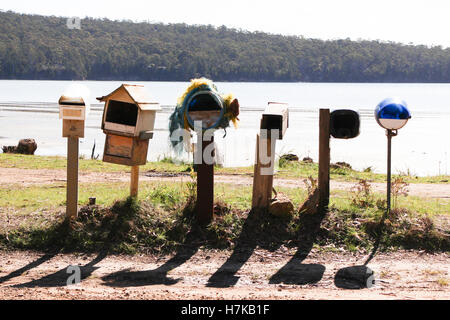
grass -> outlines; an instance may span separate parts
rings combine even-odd
[[[0,247],[15,249],[57,250],[87,252],[105,249],[117,253],[162,253],[171,252],[182,246],[201,246],[205,248],[231,249],[241,243],[252,243],[264,248],[274,250],[282,244],[294,248],[302,244],[311,224],[308,217],[297,213],[289,218],[277,218],[264,213],[259,216],[249,215],[251,204],[251,187],[226,184],[215,184],[215,220],[206,227],[200,227],[194,222],[193,203],[195,199],[195,182],[141,182],[138,201],[127,199],[129,183],[101,183],[81,184],[79,190],[80,213],[78,219],[71,224],[65,221],[65,184],[24,187],[18,186],[0,187]],[[370,204],[355,205],[354,194],[335,190],[331,195],[330,211],[321,223],[316,236],[316,247],[325,248],[331,245],[351,251],[369,251],[381,228],[379,222],[384,211],[381,200],[383,195],[374,193]],[[433,199],[406,197],[400,196],[394,209],[383,226],[386,231],[383,241],[385,248],[400,248],[423,249],[431,251],[450,251],[450,244],[448,226],[442,231],[434,225],[433,218],[450,214],[450,202],[438,203]],[[307,191],[297,188],[279,188],[278,192],[288,195],[297,209],[307,197]],[[97,206],[87,206],[89,197],[97,197]]]
[[[66,158],[54,156],[36,156],[9,154],[0,153],[0,167],[9,168],[36,169],[66,169]],[[318,165],[314,163],[297,162],[280,160],[278,163],[278,170],[275,175],[278,178],[306,178],[310,176],[316,177],[318,173]],[[330,173],[331,179],[341,181],[356,181],[363,179],[374,182],[385,182],[387,177],[383,174],[378,174],[368,171],[357,171],[346,168],[331,168]],[[140,167],[141,172],[185,173],[190,171],[192,165],[185,163],[178,163],[169,157],[165,157],[159,161],[153,162],[149,162],[145,165]],[[129,168],[124,166],[107,163],[97,160],[79,159],[79,170],[87,172],[130,172]],[[407,172],[397,175],[393,175],[393,178],[397,177],[401,177],[408,183],[441,183],[450,184],[450,175],[445,175],[421,177],[415,176]],[[216,174],[224,174],[253,175],[253,166],[246,167],[224,168],[217,167],[215,170]]]

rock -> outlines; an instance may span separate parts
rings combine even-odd
[[[17,146],[3,146],[2,149],[3,153],[17,153]]]
[[[17,147],[17,153],[31,155],[33,155],[37,148],[37,145],[34,139],[21,139]]]
[[[351,165],[345,162],[336,162],[335,164],[331,164],[330,167],[332,169],[352,169]]]
[[[285,154],[280,157],[280,161],[282,159],[288,161],[299,161],[299,157],[297,155],[293,154]]]
[[[305,163],[313,163],[313,159],[309,157],[305,157],[301,160]]]
[[[334,280],[335,284],[338,288],[351,289],[356,289],[369,288],[374,285],[374,273],[371,269],[365,266],[362,265],[358,266],[353,266],[340,269],[336,274]]]
[[[268,212],[274,216],[281,217],[289,217],[293,215],[294,211],[294,206],[293,204],[288,197],[278,193],[276,198],[272,200],[271,205],[270,203]]]

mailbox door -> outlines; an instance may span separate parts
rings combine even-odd
[[[63,120],[63,137],[73,137],[84,138],[85,122],[86,121],[80,120]]]
[[[149,140],[141,140],[135,137],[128,137],[115,135],[111,134],[107,134],[105,142],[105,146],[104,150],[103,161],[106,162],[125,165],[131,166],[140,165],[144,165],[146,162],[148,148],[148,144]]]

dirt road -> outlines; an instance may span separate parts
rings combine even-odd
[[[31,185],[36,184],[46,184],[66,181],[66,172],[63,170],[52,170],[44,169],[36,170],[30,169],[0,168],[0,185],[11,184]],[[409,195],[432,198],[446,199],[450,199],[450,184],[410,184],[408,187],[409,191]],[[90,182],[97,182],[101,183],[114,182],[128,182],[130,178],[129,173],[123,172],[79,172],[79,180],[81,183]],[[150,172],[151,173],[141,173],[140,181],[187,181],[190,179],[188,175],[168,175]],[[252,185],[252,177],[243,175],[215,175],[215,182],[242,185]],[[274,186],[288,187],[293,188],[306,188],[302,179],[274,179]],[[331,181],[330,186],[331,190],[350,190],[356,183],[348,182]],[[371,183],[372,187],[374,191],[385,192],[387,186],[383,183]]]
[[[406,299],[450,299],[450,256],[446,254],[431,254],[404,251],[377,255],[367,266],[375,272],[373,288],[349,289],[350,282],[343,282],[338,276],[345,267],[361,265],[366,257],[360,254],[338,253],[319,253],[313,249],[305,259],[292,257],[294,253],[283,247],[275,252],[270,252],[258,249],[252,253],[235,254],[233,260],[227,260],[232,252],[198,251],[187,251],[174,257],[139,256],[47,255],[30,252],[0,252],[0,299],[240,299]],[[69,265],[81,266],[81,283],[75,286],[67,286],[67,281],[73,272],[67,273]]]

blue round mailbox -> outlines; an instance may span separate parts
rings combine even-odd
[[[396,130],[402,128],[407,122],[411,117],[411,115],[407,107],[406,102],[400,99],[396,98],[389,98],[384,100],[378,104],[375,110],[375,117],[378,124],[382,127],[388,130]]]
[[[388,141],[387,152],[387,209],[386,214],[390,211],[391,195],[391,143],[392,137],[397,135],[397,130],[403,127],[411,117],[411,115],[408,109],[405,101],[397,98],[388,98],[378,104],[375,110],[375,116],[376,120],[381,127],[385,128]]]

